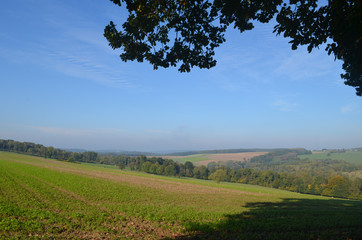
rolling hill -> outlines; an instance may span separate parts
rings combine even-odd
[[[250,185],[226,183],[217,183],[195,179],[167,177],[142,173],[103,168],[96,166],[72,163],[13,153],[0,152],[0,235],[2,239],[16,238],[27,239],[52,238],[75,239],[236,239],[358,239],[362,234],[361,226],[362,222],[362,202],[301,194]]]

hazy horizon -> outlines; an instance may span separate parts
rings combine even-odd
[[[46,147],[53,147],[64,150],[69,151],[94,151],[100,153],[134,152],[142,152],[160,154],[180,153],[183,152],[204,151],[225,150],[245,149],[246,150],[259,150],[257,149],[263,150],[286,149],[296,149],[301,148],[312,151],[331,150],[343,150],[358,149],[362,148],[362,146],[358,146],[347,148],[306,148],[302,146],[288,147],[282,147],[284,146],[276,147],[250,147],[228,148],[214,148],[210,149],[202,148],[204,149],[199,148],[181,149],[148,149],[150,150],[144,149],[122,149],[102,148],[104,149],[98,148],[85,148],[69,147],[65,147],[53,145],[49,145],[37,142],[32,143],[44,145]],[[5,140],[12,140],[17,141],[19,140],[13,139],[2,139]],[[23,141],[25,142],[32,142],[30,141]]]

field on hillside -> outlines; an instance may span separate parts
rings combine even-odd
[[[347,162],[357,164],[361,164],[362,166],[362,151],[358,151],[354,152],[350,151],[345,151],[347,152],[339,153],[319,152],[313,152],[313,154],[311,155],[300,155],[298,156],[302,159],[304,158],[315,159],[328,159],[339,160],[343,160]]]
[[[0,239],[45,239],[49,238],[90,239],[358,239],[362,234],[362,202],[306,195],[249,185],[225,183],[219,184],[209,181],[165,177],[88,165],[64,162],[12,153],[0,152]]]
[[[195,164],[196,165],[202,165],[206,166],[211,162],[223,162],[231,160],[232,161],[239,161],[244,162],[248,161],[253,157],[263,155],[268,153],[266,152],[243,152],[241,153],[227,153],[205,154],[196,154],[184,156],[161,156],[164,158],[168,158],[173,160],[184,164],[185,162],[189,161]]]

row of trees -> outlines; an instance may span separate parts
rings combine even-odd
[[[59,149],[52,147],[46,147],[42,145],[29,142],[20,142],[12,140],[0,140],[0,151],[6,151],[19,153],[30,154],[28,155],[38,156],[46,158],[50,158],[60,160],[74,162],[74,161],[81,162],[91,162],[95,163],[99,161],[99,156],[97,152],[90,151],[81,153],[75,152],[71,152]]]
[[[124,160],[127,160],[119,163],[118,166],[122,169],[128,166],[131,170],[140,171],[153,174],[162,175],[182,177],[194,177],[200,179],[208,179],[209,175],[209,169],[205,166],[201,166],[195,167],[191,162],[187,162],[184,164],[168,159],[158,157],[154,157],[148,158],[143,155],[133,158],[125,157]]]
[[[263,155],[257,156],[252,158],[250,162],[253,163],[260,163],[264,164],[274,162],[283,162],[293,160],[299,155],[310,154],[312,154],[312,152],[308,150],[301,148],[297,148],[295,149],[279,149],[271,151],[269,151],[269,153]]]
[[[250,168],[236,170],[229,168],[221,167],[211,174],[209,178],[218,182],[223,181],[258,185],[268,187],[297,192],[304,193],[337,197],[357,199],[362,200],[361,190],[362,192],[362,179],[358,178],[350,179],[340,175],[336,175],[328,177],[324,176],[314,176],[311,174],[306,172],[296,175],[285,173],[279,173],[271,170],[263,171],[262,170],[258,171]]]

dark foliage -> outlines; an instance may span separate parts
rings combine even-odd
[[[118,30],[112,21],[105,27],[104,34],[113,50],[119,48],[123,50],[120,56],[123,61],[136,60],[140,62],[147,61],[151,63],[155,69],[162,67],[179,66],[179,72],[189,72],[192,67],[209,68],[216,66],[214,57],[216,48],[226,41],[224,35],[228,26],[232,25],[241,32],[254,29],[254,22],[267,23],[276,16],[277,24],[274,29],[275,33],[291,39],[290,43],[293,50],[302,45],[306,45],[309,52],[313,49],[327,43],[326,51],[342,61],[345,73],[340,76],[345,80],[345,84],[356,88],[356,94],[362,97],[362,2],[357,0],[331,0],[327,1],[309,0],[257,0],[253,1],[247,0],[234,1],[226,0],[125,0],[110,0],[119,6],[125,5],[128,11],[128,17],[122,26],[122,31]]]

